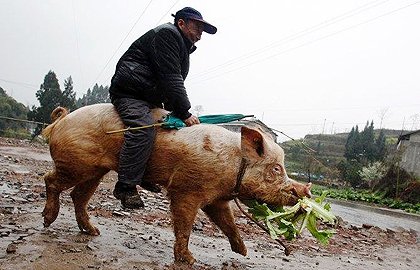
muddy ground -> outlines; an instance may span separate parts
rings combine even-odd
[[[89,205],[89,212],[93,221],[101,231],[101,236],[93,237],[80,233],[75,220],[69,191],[61,195],[61,211],[56,221],[48,228],[43,227],[41,214],[45,201],[45,186],[41,175],[52,168],[47,145],[20,140],[0,138],[0,269],[188,269],[173,264],[173,239],[168,203],[164,193],[157,194],[141,191],[147,205],[143,210],[126,210],[121,208],[120,202],[112,196],[112,189],[116,179],[115,173],[108,174],[98,188]],[[364,269],[420,269],[420,248],[415,231],[383,229],[369,226],[355,226],[344,221],[338,226],[337,233],[326,247],[320,245],[307,233],[295,241],[286,243],[294,248],[290,256],[285,256],[282,248],[236,210],[236,222],[248,248],[248,256],[244,257],[231,251],[227,240],[217,228],[201,213],[197,217],[189,246],[197,261],[191,269]]]

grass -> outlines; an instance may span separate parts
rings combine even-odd
[[[356,201],[374,204],[391,208],[396,209],[400,209],[410,213],[420,214],[420,203],[415,204],[404,202],[390,198],[385,198],[382,193],[373,192],[369,190],[357,190],[350,188],[346,188],[340,189],[330,188],[318,185],[313,185],[311,190],[314,195],[320,196],[324,190],[328,191],[327,197],[335,199],[345,200]]]

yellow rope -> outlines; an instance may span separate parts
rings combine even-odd
[[[106,132],[106,134],[111,134],[123,132],[128,131],[134,131],[142,129],[154,127],[161,126],[165,123],[154,123],[156,124],[147,125],[139,127],[130,127],[123,129],[115,130]]]

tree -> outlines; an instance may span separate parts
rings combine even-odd
[[[384,132],[381,128],[381,130],[378,137],[375,142],[375,160],[382,161],[386,156],[386,144],[385,146],[386,141],[386,137]]]
[[[77,108],[76,105],[76,94],[73,90],[73,81],[71,76],[64,81],[64,90],[62,94],[62,98],[61,105],[71,111],[75,110]]]
[[[382,129],[383,120],[385,119],[388,113],[389,109],[388,107],[384,107],[386,108],[381,108],[378,113],[379,115],[380,120],[380,124],[379,128]]]
[[[59,83],[55,73],[50,70],[47,74],[44,79],[44,83],[40,85],[40,89],[36,92],[36,96],[40,104],[40,107],[33,106],[31,111],[28,114],[28,119],[40,122],[46,123],[50,123],[50,114],[56,107],[60,106],[63,99],[63,95],[60,89]]]
[[[360,163],[355,160],[347,161],[349,160],[341,160],[337,166],[337,167],[340,172],[343,179],[351,184],[351,186],[355,187],[359,186],[361,182],[361,178],[359,173],[363,167]]]
[[[200,116],[204,110],[203,106],[201,105],[198,105],[194,106],[193,110],[196,116]]]
[[[109,87],[107,86],[98,86],[98,84],[94,84],[96,85],[92,88],[92,91],[89,87],[86,94],[83,95],[83,97],[78,99],[76,104],[78,108],[88,105],[100,103],[108,103],[110,102],[109,93]]]
[[[355,127],[354,126],[348,136],[345,147],[345,153],[344,155],[348,161],[352,160],[356,160],[359,161],[361,156],[363,153],[363,147],[361,138],[361,134],[359,132],[357,124]]]
[[[27,115],[29,120],[33,120],[38,122],[49,123],[51,122],[50,115],[55,108],[59,106],[65,106],[62,104],[63,100],[63,94],[60,87],[56,74],[50,70],[44,78],[44,82],[41,84],[40,89],[36,92],[36,96],[39,102],[40,106],[38,107],[34,105]],[[33,138],[41,132],[42,126],[38,125],[32,134]]]
[[[386,174],[387,168],[382,162],[376,161],[363,168],[359,171],[359,174],[361,178],[365,183],[368,187],[372,187],[374,181],[377,181],[382,178]]]
[[[25,120],[27,112],[28,112],[28,108],[22,104],[17,102],[15,99],[7,95],[5,91],[0,86],[0,116],[6,117],[10,118],[21,119]],[[17,133],[24,133],[21,131],[26,131],[26,124],[16,121],[4,119],[0,119],[0,136],[12,136],[14,137],[18,135]]]
[[[363,158],[366,160],[362,163],[373,162],[375,159],[375,147],[374,128],[373,121],[371,121],[370,126],[368,122],[363,131],[362,140],[363,152]]]
[[[352,129],[348,136],[345,147],[345,155],[346,161],[344,161],[340,164],[339,168],[345,180],[349,181],[354,187],[360,184],[359,182],[361,179],[359,171],[364,167],[369,167],[374,162],[383,160],[386,157],[385,136],[382,129],[377,139],[375,140],[373,121],[368,121],[363,131],[359,133],[358,126],[352,128]]]

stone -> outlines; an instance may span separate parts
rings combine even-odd
[[[374,227],[374,226],[370,224],[364,224],[366,223],[362,224],[362,227],[366,229],[370,229],[370,228]]]
[[[15,253],[17,250],[17,245],[13,243],[12,243],[8,245],[6,251],[6,253],[10,254],[11,253]]]
[[[94,251],[98,249],[97,247],[91,244],[87,244],[86,247],[88,250]]]

